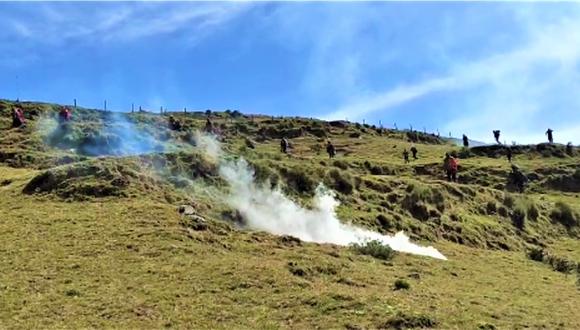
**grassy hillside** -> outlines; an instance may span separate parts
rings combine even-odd
[[[240,215],[225,202],[229,184],[219,175],[218,164],[201,149],[194,132],[205,127],[205,113],[152,114],[148,113],[118,114],[78,108],[66,130],[59,130],[54,118],[59,108],[54,104],[22,103],[28,122],[27,128],[10,129],[12,102],[0,100],[0,279],[0,328],[336,328],[353,329],[396,328],[486,329],[521,328],[580,329],[580,293],[576,275],[580,258],[580,151],[555,144],[514,147],[514,160],[531,179],[526,194],[515,193],[506,183],[510,167],[500,147],[477,147],[467,151],[432,135],[390,130],[344,122],[326,122],[302,118],[275,118],[226,112],[211,114],[227,158],[243,157],[251,164],[257,181],[281,186],[283,193],[309,208],[317,184],[323,183],[337,192],[339,219],[387,235],[403,230],[416,242],[437,247],[449,260],[445,261],[399,253],[387,261],[364,254],[352,247],[310,243],[286,236],[277,236],[240,227]],[[446,183],[441,164],[445,152],[455,152],[460,158],[459,183]],[[415,145],[420,159],[404,164],[401,151]],[[338,156],[330,161],[324,151],[327,139],[334,143]],[[288,136],[291,147],[288,155],[280,153],[279,138]],[[182,122],[182,130],[171,130],[167,122],[170,115]],[[177,211],[180,205],[191,205],[195,216],[186,216]]]

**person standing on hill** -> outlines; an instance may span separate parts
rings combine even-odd
[[[418,159],[417,155],[418,151],[416,147],[414,146],[412,146],[410,150],[412,154],[414,160],[417,160]]]
[[[549,143],[552,144],[553,142],[553,130],[550,128],[549,127],[545,134],[547,135]]]
[[[458,163],[457,159],[448,153],[445,154],[444,163],[444,169],[446,173],[447,180],[449,181],[456,182],[457,179]]]
[[[283,137],[280,142],[281,152],[286,154],[287,153],[288,145],[288,140],[284,137]]]
[[[451,156],[449,161],[450,173],[451,177],[450,177],[452,182],[457,182],[458,164],[458,160],[456,157],[452,156]]]
[[[12,114],[12,127],[14,128],[18,128],[24,126],[25,126],[25,121],[26,123],[22,109],[18,107],[15,107]]]
[[[405,150],[404,148],[402,155],[403,154],[404,161],[405,163],[409,163],[409,153],[406,148]]]
[[[206,122],[206,126],[205,124],[204,131],[207,133],[212,133],[214,132],[213,125],[212,121],[211,121],[209,116],[208,115]]]
[[[68,107],[62,107],[58,114],[59,122],[62,124],[71,120],[72,119],[72,115]]]
[[[327,143],[327,145],[326,150],[329,156],[329,158],[334,158],[336,154],[334,145],[332,144],[330,140]]]
[[[469,142],[468,138],[464,133],[463,135],[463,146],[466,148],[470,147],[469,146]]]
[[[501,144],[500,140],[499,142],[500,136],[500,132],[501,134],[500,130],[494,130],[493,132],[494,138],[498,144]]]
[[[506,152],[506,156],[508,160],[508,162],[512,163],[513,154],[512,149],[509,147],[507,147]]]

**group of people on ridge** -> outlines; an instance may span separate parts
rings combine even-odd
[[[25,120],[24,112],[22,108],[18,106],[15,106],[12,112],[12,128],[17,128],[26,126],[26,118]],[[60,125],[64,124],[68,122],[72,119],[72,113],[68,107],[61,107],[58,113],[57,118]]]
[[[459,163],[457,158],[454,154],[446,153],[443,162],[443,166],[448,181],[457,182],[457,178]],[[512,164],[509,179],[516,187],[518,191],[523,192],[529,180],[516,164]],[[26,121],[23,109],[17,105],[12,112],[12,127],[17,128],[26,126]],[[72,112],[68,107],[64,106],[60,108],[57,117],[58,121],[62,129],[72,118]],[[171,130],[182,130],[182,124],[172,116],[169,116],[168,123]],[[326,145],[326,151],[330,159],[336,157],[336,151],[335,147],[329,139]],[[281,152],[287,154],[291,144],[285,136],[280,141]],[[208,117],[205,124],[204,131],[208,133],[215,133],[215,128],[210,118]],[[493,130],[493,135],[496,142],[500,145],[501,130]],[[413,146],[409,149],[414,160],[418,160],[418,152],[417,147]],[[506,147],[506,157],[511,164],[513,156],[512,148]],[[545,133],[548,138],[549,143],[553,143],[553,130],[549,127]],[[403,151],[403,159],[405,163],[409,163],[410,159],[410,154],[405,147]],[[463,133],[462,140],[464,148],[469,148],[470,141],[467,136]],[[571,143],[567,144],[567,152],[572,153],[573,147]]]
[[[336,156],[336,151],[334,146],[330,140],[328,140],[327,143],[326,147],[326,151],[329,156],[330,160]],[[290,146],[290,144],[287,138],[283,137],[280,141],[281,152],[287,154]]]

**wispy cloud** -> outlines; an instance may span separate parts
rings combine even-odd
[[[580,12],[575,12],[549,23],[536,21],[526,16],[522,24],[526,24],[526,35],[522,36],[521,45],[516,45],[510,50],[467,63],[453,64],[445,75],[400,85],[381,92],[370,92],[366,90],[353,91],[351,100],[333,111],[322,116],[328,119],[340,119],[359,120],[373,114],[385,112],[404,104],[442,91],[457,93],[463,109],[455,119],[449,121],[445,129],[460,134],[465,132],[478,139],[487,139],[490,131],[498,127],[510,133],[506,137],[508,141],[529,142],[524,140],[543,134],[530,134],[530,130],[537,130],[548,124],[560,126],[562,132],[569,132],[580,123],[580,103],[572,98],[579,89],[579,76],[577,66],[580,60]],[[562,101],[570,101],[567,109]],[[449,109],[435,109],[433,110],[443,112]],[[563,117],[554,119],[554,115]],[[564,138],[573,138],[567,134]]]
[[[7,29],[23,41],[55,45],[60,45],[73,41],[77,42],[98,43],[119,41],[124,42],[137,40],[152,36],[168,34],[182,31],[191,33],[187,39],[192,40],[196,39],[191,35],[204,36],[208,29],[224,24],[228,21],[244,11],[249,5],[242,3],[176,3],[171,4],[157,3],[103,3],[98,5],[82,3],[74,6],[60,3],[44,4],[35,10],[33,17],[23,15],[8,17]]]

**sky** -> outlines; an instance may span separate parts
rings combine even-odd
[[[410,128],[459,137],[464,133],[471,139],[487,142],[493,141],[492,130],[499,129],[505,142],[532,143],[546,141],[545,130],[552,127],[556,142],[580,144],[580,3],[424,2],[152,2],[79,3],[53,2],[32,3],[0,2],[0,98],[73,104],[73,98],[83,107],[102,108],[105,99],[109,110],[128,111],[132,105],[153,111],[162,108],[172,110],[238,110],[244,113],[312,117],[331,120],[344,119],[389,127]]]

